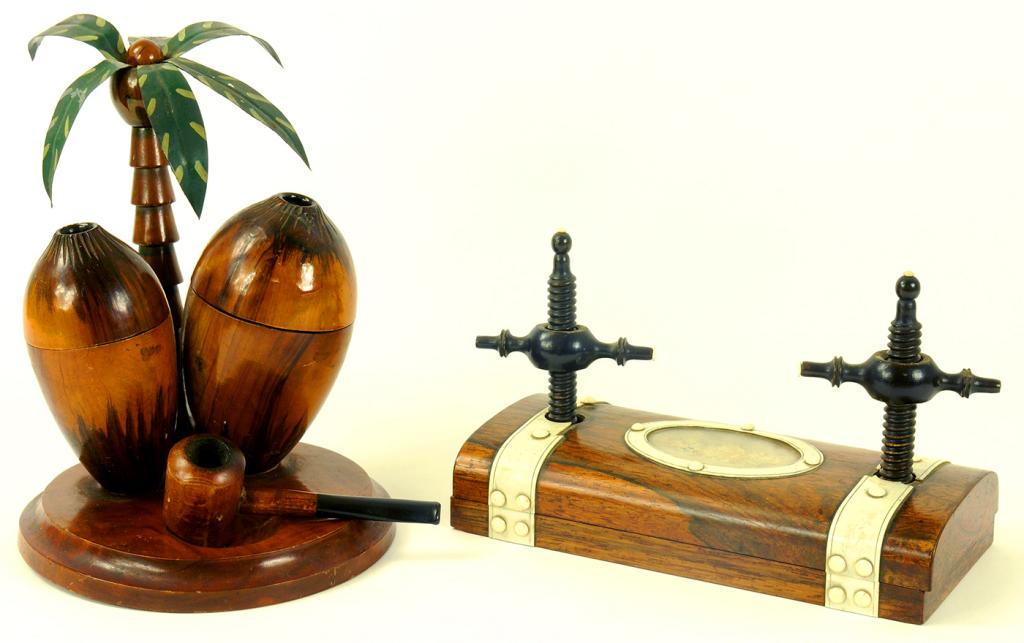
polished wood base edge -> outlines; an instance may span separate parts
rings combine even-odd
[[[164,526],[160,495],[129,497],[108,493],[93,480],[79,464],[58,475],[49,486],[26,506],[20,517],[18,547],[25,562],[45,579],[73,593],[107,604],[144,610],[170,612],[209,612],[245,609],[289,601],[333,587],[365,571],[384,555],[395,539],[396,527],[392,523],[355,520],[303,519],[253,515],[239,516],[237,535],[227,547],[198,547],[177,538]],[[277,469],[254,479],[265,489],[315,489],[333,493],[387,498],[388,494],[353,461],[326,449],[300,443]]]
[[[926,593],[923,620],[927,620],[993,543],[995,515],[998,510],[998,478],[993,472],[983,478],[964,498],[946,524],[935,546],[931,591]]]
[[[62,566],[36,552],[19,532],[18,542],[19,551],[27,564],[50,583],[75,594],[94,600],[122,607],[159,612],[190,613],[229,611],[260,607],[293,600],[325,590],[345,582],[365,571],[374,564],[393,542],[396,530],[392,527],[375,547],[364,551],[349,561],[343,568],[327,569],[314,574],[275,585],[273,596],[267,594],[267,587],[247,588],[212,592],[190,593],[144,589],[92,577]],[[111,600],[111,596],[119,597]]]
[[[536,546],[548,549],[738,588],[824,606],[825,571],[641,535],[545,516],[536,516]],[[950,587],[928,592],[886,584],[881,585],[880,618],[921,625],[956,583]],[[451,525],[455,529],[476,535],[487,536],[487,505],[452,497],[451,502]],[[988,546],[982,542],[961,562],[964,575]]]

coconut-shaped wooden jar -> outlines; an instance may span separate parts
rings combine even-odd
[[[94,223],[65,225],[53,237],[31,274],[24,307],[24,329],[32,364],[48,404],[62,432],[89,473],[108,490],[136,494],[160,487],[169,450],[177,440],[175,421],[178,398],[178,373],[174,328],[166,299],[154,272],[134,250]]]
[[[249,474],[266,471],[277,465],[297,443],[325,400],[342,366],[355,317],[356,285],[352,258],[341,234],[315,201],[303,195],[284,193],[252,205],[230,218],[217,232],[201,256],[193,274],[184,312],[183,353],[186,392],[197,430],[227,437],[244,452]]]

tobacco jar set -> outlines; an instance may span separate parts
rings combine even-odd
[[[203,208],[208,177],[205,124],[186,74],[217,93],[280,137],[304,162],[307,156],[293,125],[268,99],[246,83],[182,56],[203,42],[228,36],[248,36],[280,63],[271,44],[224,22],[192,23],[171,37],[124,40],[113,25],[96,15],[71,16],[29,41],[31,56],[46,36],[73,38],[99,51],[102,61],[82,74],[60,98],[43,143],[43,182],[49,194],[60,154],[82,102],[104,81],[130,130],[131,202],[135,208],[134,249],[93,222],[59,227],[31,273],[24,305],[25,336],[33,368],[57,424],[81,463],[61,473],[27,505],[20,519],[19,548],[29,567],[59,586],[101,602],[147,610],[182,612],[235,610],[292,600],[333,586],[369,569],[392,545],[396,522],[439,524],[439,502],[394,499],[357,464],[340,454],[301,441],[340,374],[355,321],[357,290],[352,257],[340,231],[316,201],[300,193],[279,193],[238,211],[213,235],[192,271],[183,306],[177,289],[183,280],[174,249],[178,236],[172,208],[175,181],[197,215]],[[650,360],[654,350],[625,341],[602,342],[577,320],[570,235],[558,231],[551,240],[553,266],[547,285],[548,318],[522,337],[509,332],[477,337],[476,345],[505,356],[518,352],[548,374],[548,394],[527,397],[502,410],[472,433],[455,458],[450,525],[459,530],[525,546],[546,548],[774,595],[870,616],[922,624],[991,545],[998,494],[995,474],[915,454],[916,408],[943,390],[969,395],[1000,392],[1000,382],[970,372],[946,373],[923,351],[917,305],[922,283],[910,272],[899,277],[887,347],[862,362],[803,362],[800,375],[859,385],[885,406],[881,453],[766,432],[754,427],[678,418],[577,396],[577,374],[597,359]]]

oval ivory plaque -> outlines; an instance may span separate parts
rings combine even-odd
[[[802,474],[815,469],[824,462],[823,454],[814,446],[802,440],[756,430],[751,426],[740,427],[705,421],[669,420],[634,424],[625,435],[626,444],[634,451],[655,462],[687,472],[712,476],[746,478],[775,478]]]

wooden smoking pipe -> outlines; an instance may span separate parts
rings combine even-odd
[[[440,504],[435,502],[382,498],[373,498],[319,494],[302,490],[246,488],[244,484],[245,472],[245,457],[237,447],[224,438],[208,434],[197,434],[179,441],[170,451],[167,462],[163,510],[164,523],[172,533],[186,541],[197,545],[217,547],[227,545],[233,537],[233,520],[237,513],[307,517],[330,517],[382,521],[439,524]]]

